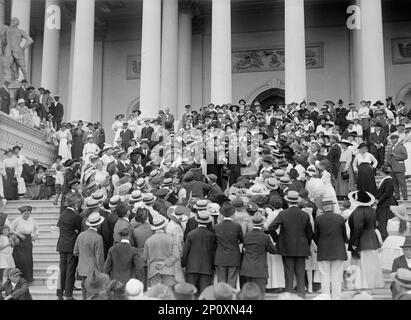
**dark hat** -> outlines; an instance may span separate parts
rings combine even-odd
[[[120,235],[118,236],[125,237],[130,235],[130,230],[127,228],[123,228],[118,234]]]
[[[81,196],[77,193],[69,193],[65,198],[64,205],[67,207],[71,207],[75,205],[76,204],[80,203],[81,199],[82,200]]]
[[[271,155],[264,155],[262,159],[263,162],[272,163],[274,161],[274,157]]]
[[[379,100],[372,105],[377,106],[381,106],[385,104],[383,103]]]
[[[27,212],[27,211],[32,212],[33,208],[30,206],[22,206],[17,209],[22,213]]]
[[[71,188],[73,188],[71,187],[75,184],[80,184],[80,180],[76,179],[72,180],[68,182],[68,187]]]
[[[16,145],[17,146],[13,146],[12,151],[15,151],[17,149],[20,151],[22,148],[21,147]]]
[[[23,274],[20,270],[19,268],[13,268],[9,269],[8,273],[8,277],[16,276],[17,275],[21,275]]]
[[[197,292],[197,290],[195,286],[189,283],[183,282],[179,283],[177,283],[174,287],[174,293],[177,300],[194,300],[194,297]]]
[[[251,219],[253,226],[260,226],[264,225],[265,220],[262,214],[258,212],[251,218],[253,219]]]
[[[362,142],[358,147],[358,149],[360,149],[364,147],[367,147],[368,149],[368,143],[364,142]]]
[[[230,217],[234,215],[235,211],[235,209],[233,205],[229,202],[225,202],[220,209],[220,213],[225,217]]]
[[[160,197],[165,197],[169,192],[169,190],[164,188],[157,190],[154,194],[155,196]]]
[[[339,99],[338,104],[343,104],[345,102],[341,99]]]
[[[411,236],[406,236],[404,242],[404,244],[400,247],[403,248],[411,248]]]
[[[231,202],[231,203],[235,208],[239,208],[244,207],[244,203],[242,199],[240,198],[242,197],[238,197],[234,198]]]
[[[213,182],[216,182],[218,178],[217,177],[217,176],[213,174],[210,174],[206,176]]]
[[[258,211],[259,207],[256,203],[250,201],[250,203],[249,201],[245,207],[247,211],[248,212],[253,213]]]
[[[395,133],[393,133],[392,135],[391,133],[390,139],[398,139],[399,137],[399,135]]]
[[[388,174],[392,172],[392,168],[389,166],[382,166],[381,169],[382,172]]]

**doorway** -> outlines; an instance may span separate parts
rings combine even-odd
[[[253,104],[257,102],[259,102],[263,111],[266,111],[270,106],[274,105],[274,110],[277,110],[279,107],[279,105],[284,105],[285,101],[285,91],[282,89],[277,88],[273,88],[265,91],[261,93],[254,99]]]

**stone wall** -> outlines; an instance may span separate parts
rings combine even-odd
[[[18,122],[13,119],[5,113],[0,112],[0,153],[1,151],[0,159],[3,159],[5,150],[9,149],[16,145],[22,147],[21,153],[26,156],[29,160],[38,159],[41,164],[49,166],[54,162],[57,154],[54,146],[46,143],[44,133],[38,130]]]

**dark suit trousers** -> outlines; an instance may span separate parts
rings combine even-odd
[[[186,282],[191,284],[195,286],[197,288],[198,292],[199,293],[200,293],[207,287],[213,284],[213,280],[212,275],[208,275],[196,273],[187,273],[185,276]]]
[[[256,283],[259,286],[262,297],[264,299],[266,288],[267,282],[267,278],[262,278],[250,277],[240,276],[240,284],[241,288],[243,287],[245,283],[250,282]]]
[[[389,207],[377,207],[376,211],[377,217],[377,221],[378,223],[377,228],[380,232],[383,242],[388,237],[387,226],[387,224],[388,220],[392,218]]]
[[[407,187],[405,177],[405,173],[403,172],[392,172],[391,175],[393,179],[395,195],[397,200],[401,199],[400,198],[400,189],[403,196],[403,200],[407,200],[408,196],[407,191]]]
[[[237,285],[237,281],[239,273],[239,267],[227,266],[216,266],[216,271],[218,282],[223,282],[227,283],[235,289]]]
[[[283,261],[285,276],[285,292],[293,292],[293,285],[294,275],[296,276],[297,284],[297,292],[301,297],[305,297],[305,257],[290,257],[282,256]]]
[[[60,298],[64,295],[66,297],[73,297],[73,292],[75,280],[75,273],[77,265],[78,259],[73,253],[68,253],[60,252],[60,289],[57,294]]]
[[[383,166],[385,161],[385,147],[383,147],[381,148],[376,150],[373,154],[375,158],[376,158],[378,162],[378,166],[377,167],[378,169],[382,167],[380,166]]]

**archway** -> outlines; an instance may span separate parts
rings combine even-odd
[[[133,100],[129,105],[127,109],[127,114],[126,116],[130,115],[134,110],[139,109],[140,109],[140,98],[137,98]]]
[[[411,83],[408,83],[402,87],[399,91],[396,97],[396,101],[397,105],[400,101],[402,101],[406,103],[406,107],[409,111],[411,107]]]
[[[258,102],[260,103],[261,107],[264,111],[270,107],[272,105],[274,105],[274,110],[278,109],[279,105],[284,105],[285,101],[285,92],[283,89],[277,88],[273,88],[266,90],[258,95],[254,100],[253,103]]]

